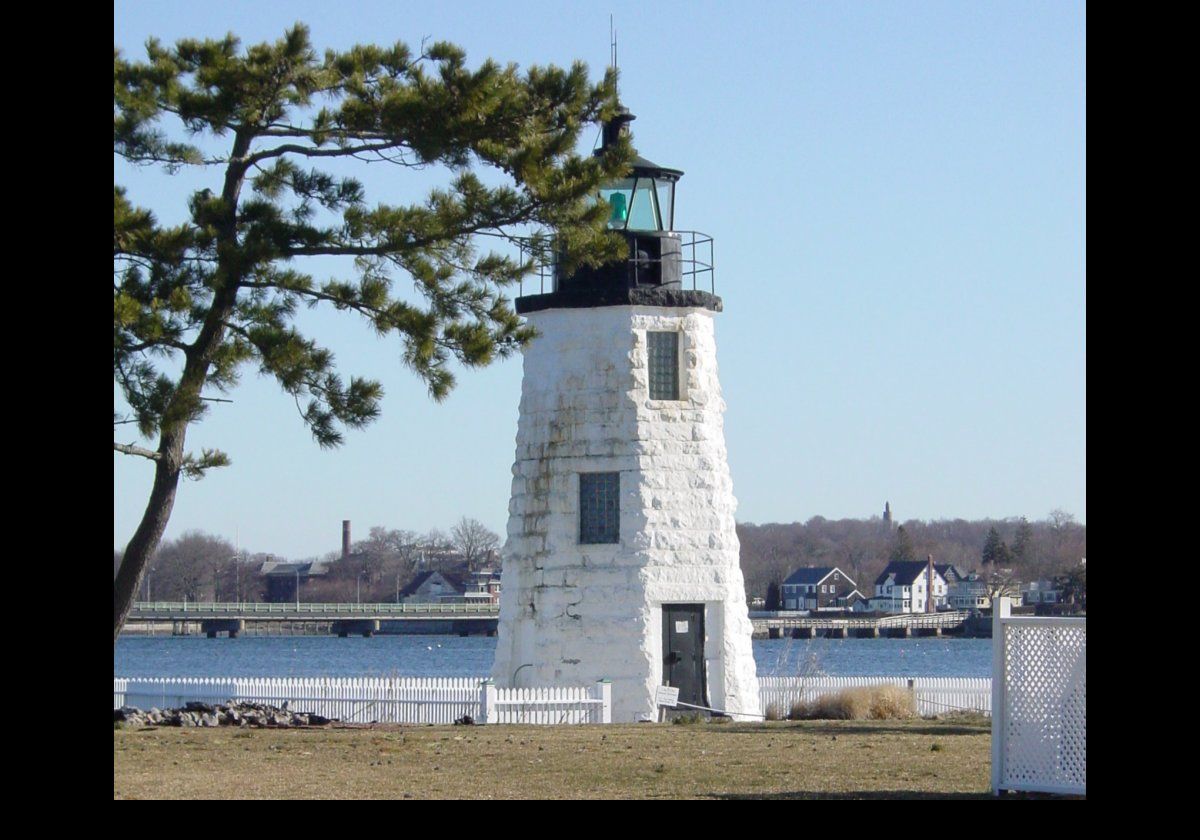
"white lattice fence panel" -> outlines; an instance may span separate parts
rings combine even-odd
[[[1004,704],[1000,788],[1010,790],[1031,790],[1068,793],[1086,793],[1086,624],[1081,620],[1006,619],[1003,625],[1004,663]]]

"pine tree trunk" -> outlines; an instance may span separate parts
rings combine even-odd
[[[216,288],[213,300],[196,341],[185,353],[185,365],[178,385],[164,413],[153,488],[141,521],[125,552],[114,586],[114,648],[125,620],[131,610],[146,569],[161,540],[171,513],[183,463],[186,429],[195,414],[212,360],[223,340],[226,320],[233,311],[243,270],[235,267],[239,264],[236,234],[236,209],[246,169],[245,157],[251,141],[251,134],[239,129],[235,134],[230,164],[226,169],[222,198],[225,203],[225,216],[218,224],[218,266],[215,274]]]
[[[114,647],[139,590],[150,559],[156,551],[172,511],[179,479],[184,447],[185,427],[163,433],[158,450],[160,458],[156,463],[153,487],[142,519],[126,549],[114,585]]]

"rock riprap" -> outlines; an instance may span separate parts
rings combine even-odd
[[[145,711],[128,706],[114,710],[114,721],[131,727],[142,726],[214,727],[219,726],[280,727],[302,727],[327,725],[334,720],[315,713],[296,712],[267,704],[243,701],[226,704],[211,704],[200,702],[188,702],[181,708],[162,710],[153,707]]]

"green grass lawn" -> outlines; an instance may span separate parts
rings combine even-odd
[[[825,721],[577,726],[390,726],[289,729],[187,728],[119,729],[114,732],[114,797],[118,799],[183,798],[321,798],[342,799],[449,798],[513,799],[850,798],[989,798],[990,726],[986,718],[957,721]]]

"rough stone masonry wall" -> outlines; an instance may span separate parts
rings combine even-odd
[[[656,712],[652,697],[661,680],[661,605],[666,602],[705,603],[707,684],[712,705],[733,712],[759,713],[759,698],[734,518],[736,505],[726,459],[712,312],[704,309],[618,306],[530,313],[529,320],[542,334],[526,349],[507,541],[505,545],[499,631],[493,677],[500,686],[588,684],[604,677],[613,680],[613,721],[631,721]],[[620,543],[610,545],[579,545],[579,472],[620,471]],[[680,330],[680,401],[648,399],[646,330]]]

